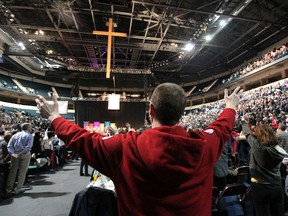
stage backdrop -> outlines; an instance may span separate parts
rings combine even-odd
[[[129,122],[132,128],[138,128],[144,125],[146,109],[146,102],[120,102],[120,110],[116,111],[108,110],[108,101],[75,101],[75,121],[79,126],[83,127],[83,122],[86,121],[94,122],[95,121],[102,122],[109,121],[113,124],[115,122],[117,127],[125,127],[125,123]]]

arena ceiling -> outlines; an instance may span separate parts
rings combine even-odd
[[[255,56],[260,51],[288,36],[288,1],[279,0],[144,0],[8,0],[0,2],[0,36],[2,42],[4,62],[0,65],[0,69],[12,71],[30,77],[43,78],[52,82],[77,83],[81,86],[119,88],[124,87],[134,89],[146,89],[167,81],[182,84],[198,81],[229,70]],[[113,37],[111,51],[111,77],[106,79],[107,50],[108,36],[96,34],[92,31],[108,31],[109,17],[113,20],[112,28],[114,32],[127,33],[126,37]]]

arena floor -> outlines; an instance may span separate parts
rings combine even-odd
[[[75,194],[83,189],[88,185],[90,178],[81,176],[79,174],[80,164],[80,160],[68,162],[63,168],[58,168],[53,171],[42,173],[38,176],[29,176],[28,183],[32,188],[31,190],[27,190],[22,194],[14,196],[4,200],[0,204],[0,216],[19,216],[17,215],[25,216],[66,216],[69,214]],[[89,167],[90,174],[93,170]]]

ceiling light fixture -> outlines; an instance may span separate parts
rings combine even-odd
[[[186,44],[184,48],[183,49],[183,50],[190,51],[194,48],[195,44],[187,43],[189,44]]]
[[[219,22],[219,26],[223,27],[227,24],[226,20],[222,20]]]
[[[205,38],[206,41],[208,41],[212,40],[213,36],[212,38],[212,35],[206,35]]]
[[[49,55],[53,54],[55,52],[53,50],[49,49],[45,51],[47,52],[46,53]]]
[[[116,68],[111,68],[111,73],[116,73],[133,74],[151,74],[151,70],[149,69],[140,69],[124,68],[120,68],[114,69]],[[105,64],[103,68],[94,68],[86,66],[76,66],[70,65],[66,68],[71,71],[95,72],[106,72],[102,69],[105,69]],[[155,68],[155,65],[154,66]]]
[[[20,50],[25,50],[26,48],[23,43],[24,42],[18,42],[18,46],[22,49]]]

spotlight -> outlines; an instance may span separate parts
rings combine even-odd
[[[205,38],[206,41],[209,41],[213,38],[212,35],[206,35]]]
[[[47,52],[46,53],[49,55],[53,54],[55,52],[53,50],[49,49],[45,51]]]
[[[43,30],[40,29],[38,32],[40,35],[44,35],[45,34]]]
[[[26,49],[23,43],[24,42],[19,42],[18,45],[18,47],[19,45],[21,49],[24,50]]]
[[[189,51],[193,49],[195,45],[195,44],[188,43],[187,45],[186,43],[186,47],[185,45],[184,50]]]
[[[220,26],[223,27],[228,23],[224,20],[221,20],[219,23]]]

